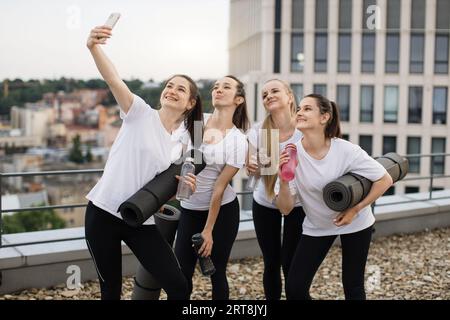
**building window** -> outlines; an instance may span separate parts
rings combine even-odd
[[[327,46],[328,12],[328,0],[316,0],[315,5],[315,29],[320,31],[315,34],[314,55],[314,72],[327,72]]]
[[[326,30],[328,27],[328,0],[316,0],[315,3],[315,28],[318,29]]]
[[[303,92],[303,85],[301,84],[296,84],[294,83],[290,85],[292,90],[294,94],[294,96],[296,100],[296,107],[298,108],[299,105],[301,100],[302,100],[304,95]]]
[[[433,92],[433,124],[446,124],[447,112],[447,87],[434,87]]]
[[[386,24],[387,30],[399,30],[400,26],[400,20],[401,16],[400,15],[400,11],[401,1],[399,0],[390,0],[388,1],[387,2],[387,15]]]
[[[368,22],[371,21],[373,22],[373,10],[368,10],[368,8],[377,4],[377,0],[364,0],[362,8],[362,27],[363,31],[362,36],[361,68],[361,72],[366,73],[373,73],[375,69],[375,52],[376,36],[373,30],[373,26],[371,25],[368,26]]]
[[[424,33],[412,33],[410,39],[410,73],[423,73],[424,55]]]
[[[338,65],[337,63],[338,72],[343,72],[347,73],[351,71],[351,40],[352,18],[352,0],[339,0],[339,24],[338,47]]]
[[[275,28],[274,37],[274,73],[278,73],[280,72],[280,68],[281,46],[281,19],[282,1],[280,0],[275,0],[275,21],[274,30]]]
[[[383,155],[392,152],[396,152],[396,143],[397,139],[396,136],[383,136]]]
[[[364,73],[373,73],[375,69],[375,34],[373,33],[363,33],[362,38],[362,44],[361,71]]]
[[[445,170],[445,156],[434,156],[432,157],[431,166],[431,174],[444,174]],[[444,138],[432,138],[432,148],[431,153],[435,154],[438,153],[445,153],[445,149],[446,139]]]
[[[304,27],[304,0],[292,0],[292,29],[302,30]]]
[[[326,97],[327,95],[327,85],[325,84],[314,84],[313,87],[313,93],[322,95],[322,96]]]
[[[373,153],[372,144],[373,144],[372,140],[373,140],[371,135],[360,135],[359,138],[359,144],[362,149],[366,151],[368,155],[372,155]]]
[[[449,16],[450,8],[450,1],[446,0],[436,0],[436,29],[439,30],[444,30],[448,31],[449,28],[450,30],[450,14]]]
[[[368,21],[370,21],[372,14],[373,16],[373,11],[369,10],[368,12],[368,8],[377,4],[377,1],[375,0],[365,0],[363,1],[362,14],[362,29],[365,30],[369,30],[367,24]]]
[[[345,72],[347,73],[351,71],[351,34],[349,33],[341,33],[339,34],[338,45],[338,72]]]
[[[398,73],[399,69],[399,52],[400,38],[399,33],[388,33],[386,36],[386,49],[385,68],[385,72],[388,73]]]
[[[421,123],[422,111],[422,87],[417,87],[413,86],[415,87],[409,87],[409,91],[408,112],[408,123]]]
[[[339,3],[339,29],[342,30],[346,30],[351,31],[352,27],[352,0],[340,0]]]
[[[327,33],[316,33],[315,36],[314,57],[314,71],[317,72],[326,72],[327,70]]]
[[[303,72],[304,68],[304,40],[303,33],[293,33],[291,36],[291,72]]]
[[[419,193],[419,187],[415,186],[406,186],[405,189],[405,194],[415,193]]]
[[[291,45],[291,72],[303,72],[304,68],[304,36],[303,32],[304,26],[304,0],[292,0],[292,24]]]
[[[421,152],[421,137],[407,137],[407,154],[409,155],[420,154]],[[420,157],[408,157],[409,165],[409,172],[412,173],[420,173],[420,169],[421,159]]]
[[[360,122],[373,122],[373,117],[374,95],[374,87],[372,86],[361,86],[361,98],[360,109]]]
[[[411,5],[411,29],[425,29],[425,17],[426,9],[425,0],[412,0]]]
[[[385,86],[384,99],[384,122],[389,123],[396,123],[397,121],[398,115],[398,111],[399,93],[398,86]]]
[[[435,57],[434,72],[437,74],[448,73],[449,48],[449,35],[446,33],[442,33],[440,34],[436,34],[435,39]]]
[[[350,85],[338,85],[337,88],[337,104],[339,108],[340,118],[341,121],[349,121],[350,109]]]
[[[342,134],[342,139],[345,140],[350,141],[349,138],[349,134]]]

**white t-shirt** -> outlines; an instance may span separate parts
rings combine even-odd
[[[253,197],[256,202],[260,205],[273,209],[277,209],[276,205],[274,204],[272,200],[267,197],[266,190],[263,178],[261,177],[258,182],[253,193]],[[254,125],[247,133],[248,140],[255,148],[258,144],[257,134],[259,133],[263,122],[261,122]],[[279,143],[280,154],[287,144],[291,143],[295,144],[301,139],[302,135],[301,131],[295,129],[293,135],[286,141]],[[295,183],[293,179],[290,183],[290,189],[295,191]],[[297,196],[297,200],[294,207],[302,206]],[[277,184],[274,189],[277,194]]]
[[[181,206],[186,209],[195,210],[209,210],[214,186],[217,179],[226,165],[232,166],[241,169],[245,164],[247,149],[247,140],[245,134],[241,132],[236,126],[227,131],[225,137],[219,142],[215,144],[210,144],[202,143],[200,149],[203,153],[206,164],[206,166],[196,177],[196,190],[189,199],[181,202]],[[231,202],[235,199],[236,194],[230,184],[225,189],[222,199],[221,206]],[[206,123],[211,114],[204,114],[204,122]]]
[[[334,224],[333,220],[340,212],[334,211],[327,207],[323,199],[323,189],[325,185],[350,172],[360,175],[374,182],[382,178],[387,172],[383,166],[370,156],[359,146],[342,139],[332,138],[330,148],[326,156],[320,160],[315,159],[308,154],[304,149],[300,140],[296,145],[299,163],[296,169],[295,182],[306,215],[303,225],[303,233],[312,236],[321,236],[347,234],[357,232],[369,227],[375,222],[371,207],[367,206],[358,213],[350,224],[339,227]]]
[[[117,217],[122,218],[118,210],[119,206],[158,174],[164,171],[182,155],[182,141],[187,141],[185,136],[189,134],[183,123],[171,134],[165,129],[156,110],[152,108],[142,99],[135,94],[129,111],[125,114],[121,109],[120,113],[123,123],[112,146],[101,178],[86,197],[98,207]],[[154,219],[152,215],[144,224],[154,224]]]

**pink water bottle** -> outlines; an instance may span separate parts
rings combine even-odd
[[[290,158],[288,162],[282,165],[281,170],[281,179],[288,182],[294,179],[295,175],[295,170],[298,164],[297,149],[295,145],[291,143],[287,145],[286,146],[284,150],[288,153]]]

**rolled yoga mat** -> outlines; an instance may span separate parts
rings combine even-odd
[[[341,212],[356,205],[367,196],[370,191],[372,184],[370,180],[354,173],[347,173],[347,174],[327,184],[323,190],[323,198],[327,206],[331,209],[335,211]],[[387,171],[391,176],[394,182],[394,183],[404,178],[408,172],[409,167],[409,163],[407,158],[401,156],[396,153],[387,153],[387,154],[376,159]]]
[[[134,279],[134,286],[131,299],[134,300],[158,300],[161,292],[161,286],[157,280],[139,263],[135,278]],[[154,215],[155,219],[155,223],[159,231],[163,237],[169,244],[172,247],[177,229],[179,218],[181,213],[179,208],[174,205],[165,204],[163,207],[163,212],[159,212]]]
[[[206,165],[202,153],[198,150],[193,149],[189,151],[174,163],[166,170],[155,177],[143,187],[127,200],[121,204],[118,211],[119,211],[124,221],[129,225],[133,227],[138,227],[150,217],[157,212],[158,212],[161,207],[175,195],[177,191],[178,181],[175,176],[180,174],[181,168],[185,158],[190,157],[194,158],[195,172],[196,176]]]

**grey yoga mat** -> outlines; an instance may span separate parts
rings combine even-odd
[[[359,175],[350,172],[343,176],[327,184],[323,190],[323,198],[327,206],[331,209],[335,211],[341,212],[358,204],[361,200],[365,198],[371,189],[372,183],[371,181]],[[388,153],[376,159],[387,171],[391,176],[394,182],[401,180],[406,176],[409,168],[408,159],[399,155],[396,153]]]
[[[194,157],[195,174],[198,174],[206,165],[202,153],[198,150],[193,149],[189,151],[173,164],[166,170],[155,177],[126,201],[121,204],[118,211],[119,211],[124,221],[129,225],[135,227],[139,226],[155,213],[168,201],[176,194],[178,183],[178,181],[175,176],[180,174],[181,168],[185,158],[190,157]]]
[[[155,277],[150,273],[139,263],[137,271],[134,280],[134,286],[132,296],[132,300],[158,300],[161,292],[161,286]],[[178,225],[178,221],[181,213],[178,205],[177,207],[167,204],[163,205],[163,212],[159,212],[154,215],[155,219],[155,223],[162,236],[168,243],[172,247],[177,229]]]

